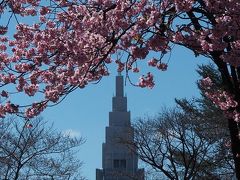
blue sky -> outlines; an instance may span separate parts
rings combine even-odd
[[[82,170],[84,176],[91,180],[95,180],[95,168],[101,168],[102,144],[104,142],[105,134],[105,128],[108,124],[108,112],[111,111],[111,103],[115,90],[115,77],[117,74],[116,67],[111,67],[111,75],[102,79],[99,84],[91,84],[85,88],[77,90],[71,94],[60,104],[54,107],[47,109],[42,115],[44,119],[50,122],[54,122],[55,128],[56,128],[62,131],[70,130],[86,139],[86,143],[82,145],[78,156],[84,163]],[[196,72],[197,64],[201,64],[207,62],[203,57],[195,58],[191,52],[183,48],[177,47],[173,49],[168,71],[162,72],[163,71],[154,70],[155,80],[156,86],[152,89],[144,89],[130,85],[127,81],[125,88],[125,92],[128,98],[128,108],[131,112],[132,121],[138,117],[142,117],[146,115],[153,115],[159,112],[163,106],[169,107],[174,106],[174,98],[189,98],[199,96],[199,92],[196,86],[196,80],[200,79]],[[132,77],[133,82],[137,82],[137,78],[134,74]],[[143,69],[147,71],[152,69]]]

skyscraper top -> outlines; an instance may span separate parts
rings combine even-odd
[[[116,78],[116,97],[123,97],[124,95],[124,86],[123,77],[120,73]]]

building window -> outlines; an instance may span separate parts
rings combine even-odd
[[[126,166],[126,160],[120,160],[120,168],[124,168],[125,170]]]
[[[125,169],[126,169],[126,160],[124,159],[115,159],[114,161],[113,159],[113,164],[114,168]]]
[[[116,160],[116,158],[113,162],[114,168],[119,168],[119,160]]]

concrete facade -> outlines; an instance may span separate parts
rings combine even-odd
[[[96,180],[144,180],[144,169],[138,169],[138,158],[134,150],[130,150],[123,142],[133,142],[134,137],[134,133],[133,129],[131,125],[130,116],[130,111],[127,111],[127,97],[124,96],[124,87],[123,76],[119,75],[116,78],[116,95],[112,99],[112,112],[109,112],[109,126],[105,129],[106,134],[105,141],[102,146],[102,169],[96,169]]]

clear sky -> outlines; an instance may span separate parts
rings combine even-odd
[[[79,153],[79,157],[83,162],[82,174],[90,180],[95,180],[95,169],[102,167],[101,161],[102,153],[102,143],[104,142],[105,134],[105,128],[108,124],[108,112],[111,111],[111,103],[115,90],[115,77],[117,74],[115,66],[111,70],[111,75],[102,79],[99,84],[91,84],[85,88],[77,90],[71,94],[60,104],[54,107],[47,109],[42,115],[44,119],[50,122],[54,122],[55,128],[59,129],[63,131],[69,130],[73,132],[77,135],[79,134],[86,139],[86,143],[82,145]],[[128,81],[125,87],[125,92],[128,98],[128,108],[131,112],[132,120],[147,115],[153,115],[161,110],[162,106],[170,107],[174,105],[174,98],[189,98],[199,96],[199,92],[196,86],[196,82],[199,78],[196,72],[197,64],[201,64],[207,62],[203,57],[195,58],[191,52],[183,48],[176,47],[173,52],[169,64],[169,70],[164,72],[154,70],[155,80],[156,86],[152,89],[144,89],[132,86]],[[137,78],[133,75],[133,82],[137,82]],[[152,69],[143,69],[147,71]]]

